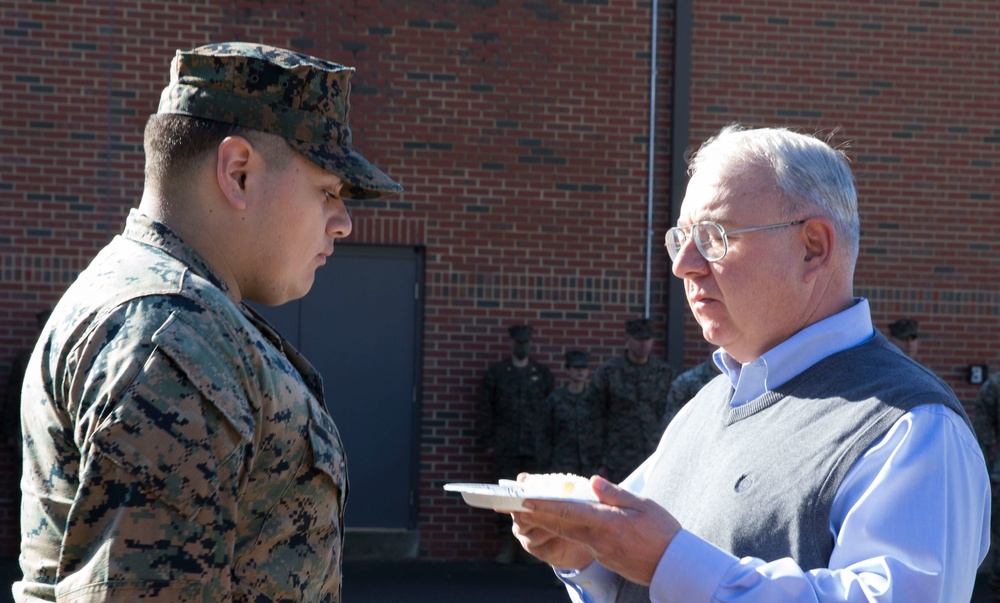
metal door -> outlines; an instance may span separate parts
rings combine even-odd
[[[348,461],[350,492],[344,523],[350,528],[415,529],[417,516],[418,430],[420,387],[423,269],[423,247],[338,244],[328,264],[317,271],[313,289],[303,299],[277,307],[256,307],[322,374],[328,407],[344,441]]]

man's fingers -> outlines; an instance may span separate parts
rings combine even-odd
[[[536,527],[559,538],[585,544],[591,540],[595,531],[599,531],[610,521],[614,521],[610,516],[624,514],[623,510],[599,504],[541,500],[537,499],[525,504],[534,508],[534,512],[522,514],[519,519],[519,523],[526,528]]]
[[[604,478],[599,476],[595,476],[591,478],[591,486],[596,495],[601,503],[611,506],[631,508],[637,506],[639,499],[631,493],[623,489]]]

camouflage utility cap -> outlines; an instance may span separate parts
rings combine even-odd
[[[190,51],[178,51],[172,62],[170,83],[162,92],[157,114],[179,114],[228,123],[282,136],[301,154],[320,167],[341,177],[346,184],[344,196],[357,199],[374,198],[401,192],[402,187],[351,148],[352,138],[348,122],[350,82],[355,69],[304,54],[260,44],[231,42],[205,45]]]
[[[589,353],[581,350],[570,350],[565,353],[565,362],[567,367],[585,368],[589,366]]]
[[[652,326],[649,319],[641,318],[626,321],[626,332],[628,336],[638,339],[644,339],[651,338],[653,334]]]
[[[918,338],[919,334],[919,323],[915,320],[907,318],[897,320],[889,325],[890,334],[895,338],[901,340]]]
[[[529,325],[514,325],[509,327],[508,331],[510,338],[515,341],[522,342],[530,341],[532,336],[532,327]]]

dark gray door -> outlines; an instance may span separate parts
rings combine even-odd
[[[346,449],[349,470],[350,492],[345,518],[347,528],[416,528],[416,499],[418,461],[417,436],[419,415],[422,317],[423,247],[338,244],[327,265],[318,270],[313,288],[305,298],[276,308],[257,308],[322,373],[328,408],[338,427]]]

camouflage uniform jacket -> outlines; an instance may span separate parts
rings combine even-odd
[[[528,365],[522,368],[515,367],[511,359],[507,358],[489,368],[483,378],[479,411],[479,437],[482,446],[494,448],[494,454],[498,456],[517,455],[534,456],[541,425],[541,409],[545,400],[554,387],[554,376],[546,366],[529,359]]]
[[[667,412],[664,417],[663,424],[664,429],[681,408],[699,392],[703,386],[720,374],[712,360],[707,360],[682,373],[673,380],[667,398]]]
[[[975,401],[971,418],[983,455],[986,460],[991,478],[995,482],[1000,481],[1000,455],[997,450],[998,438],[1000,434],[1000,372],[997,372],[984,382]]]
[[[169,230],[133,211],[124,231],[97,256],[60,301],[30,361],[25,380],[22,419],[25,441],[21,558],[24,579],[14,585],[15,600],[104,601],[340,601],[343,510],[347,495],[346,463],[339,434],[324,406],[320,375],[251,309],[232,299],[221,280]]]
[[[541,450],[540,459],[541,469],[548,472],[569,473],[586,476],[595,474],[602,461],[604,434],[602,415],[596,391],[589,383],[581,393],[574,393],[564,388],[556,389],[547,398],[543,413],[543,431],[540,443]]]
[[[626,477],[654,451],[662,433],[663,421],[668,409],[666,399],[674,374],[673,369],[660,358],[651,355],[646,364],[634,364],[624,354],[614,357],[594,372],[593,381],[601,403],[606,432],[603,463],[607,469],[611,480],[617,483]]]

